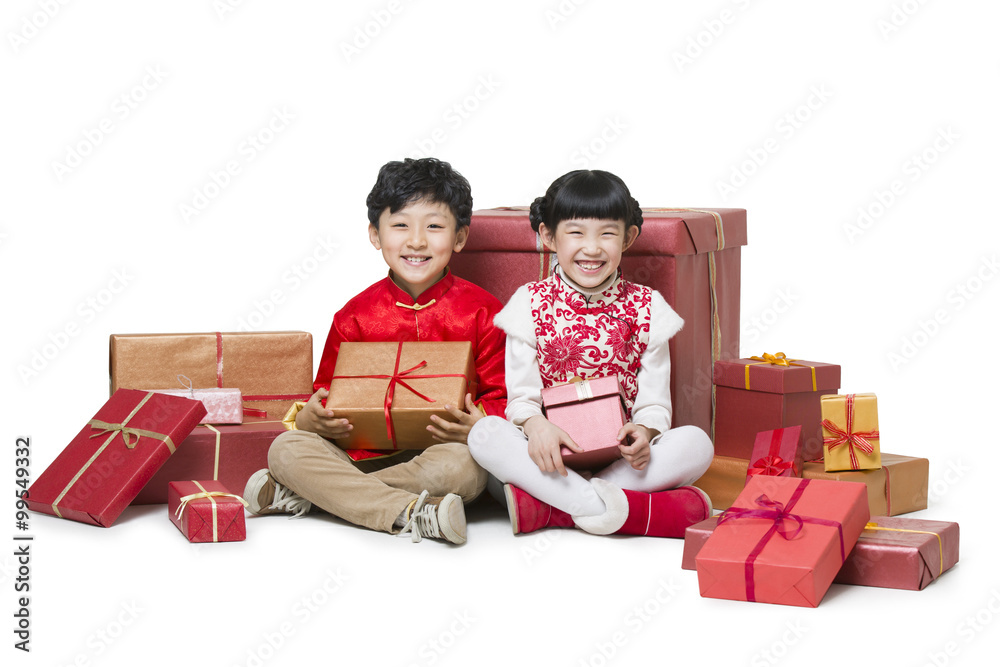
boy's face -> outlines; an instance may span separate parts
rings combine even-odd
[[[623,252],[634,242],[639,233],[639,228],[634,226],[627,229],[623,221],[606,219],[573,219],[558,222],[554,235],[545,225],[540,225],[539,230],[543,243],[557,255],[557,260],[563,273],[579,286],[586,288],[595,288],[617,273]]]
[[[467,226],[457,230],[457,222],[449,207],[445,204],[421,199],[408,204],[395,213],[390,213],[388,206],[380,215],[378,228],[369,225],[370,241],[375,248],[381,250],[384,260],[391,270],[396,283],[414,299],[439,280],[444,274],[452,253],[460,251],[465,245],[469,230]]]

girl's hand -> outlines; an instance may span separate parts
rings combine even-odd
[[[329,396],[329,390],[321,388],[313,394],[303,408],[297,414],[295,420],[297,429],[313,432],[325,438],[333,440],[346,436],[353,428],[347,419],[335,418],[333,410],[325,408],[321,402]]]
[[[474,403],[471,394],[465,394],[465,405],[467,412],[450,405],[445,405],[445,409],[457,420],[456,422],[448,421],[435,415],[431,415],[432,424],[426,427],[435,439],[442,442],[467,444],[468,435],[472,427],[483,415]]]
[[[620,430],[617,437],[620,442],[619,448],[624,459],[636,470],[643,470],[649,463],[651,452],[650,441],[657,435],[659,431],[628,422]]]
[[[562,460],[560,447],[564,446],[575,452],[583,452],[582,448],[574,442],[566,432],[553,424],[543,416],[538,415],[528,419],[523,426],[524,431],[528,438],[528,452],[530,457],[542,471],[547,473],[556,472],[565,477],[567,472]]]

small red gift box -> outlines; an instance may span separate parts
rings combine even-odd
[[[865,486],[861,484],[754,475],[731,508],[719,516],[719,524],[695,558],[701,596],[708,597],[816,607],[821,601],[869,518]]]
[[[714,375],[716,394],[715,454],[746,459],[751,457],[756,434],[762,431],[798,425],[802,427],[802,455],[805,461],[820,458],[823,448],[820,401],[822,395],[836,392],[840,384],[841,370],[839,365],[791,359],[780,353],[745,359],[720,361],[715,364]]]
[[[834,583],[914,590],[921,590],[959,561],[959,527],[958,523],[877,516],[869,522],[835,578]],[[682,564],[682,569],[694,570],[697,555],[716,527],[718,518],[713,517],[686,528]]]
[[[242,491],[250,477],[257,471],[268,466],[268,451],[273,440],[287,429],[283,423],[275,421],[252,421],[237,425],[201,425],[195,428],[181,444],[176,452],[152,477],[131,504],[159,504],[167,502],[168,484],[173,481],[186,479],[215,480],[232,489]]]
[[[191,543],[242,541],[246,539],[245,511],[246,502],[239,496],[232,493],[222,484],[217,481],[175,481],[168,484],[168,509],[171,520]]]
[[[747,481],[754,475],[763,475],[787,477],[801,477],[802,468],[801,427],[799,425],[757,433],[746,476]]]
[[[620,457],[619,441],[615,438],[626,421],[626,416],[623,391],[617,377],[609,376],[567,383],[546,388],[541,391],[544,412],[547,419],[567,433],[584,451],[577,453],[562,446],[561,453],[564,464],[572,468],[587,469],[600,468]]]
[[[134,390],[118,390],[30,487],[27,500],[31,510],[94,525],[109,527],[196,425],[206,412],[200,401]]]

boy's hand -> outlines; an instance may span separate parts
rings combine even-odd
[[[556,472],[565,477],[567,473],[561,454],[560,447],[565,446],[573,452],[583,452],[582,448],[574,442],[566,432],[552,423],[543,416],[537,415],[525,421],[523,425],[524,432],[528,437],[528,452],[530,457],[543,472]]]
[[[303,408],[296,416],[296,427],[301,430],[310,431],[328,439],[335,440],[345,436],[354,428],[347,419],[335,418],[333,410],[323,407],[321,401],[329,396],[329,390],[321,388],[313,394]]]
[[[445,409],[458,421],[452,423],[433,414],[430,418],[433,424],[426,427],[435,439],[441,442],[454,442],[467,444],[468,435],[472,427],[483,415],[473,401],[471,394],[466,394],[465,401],[466,412],[450,405],[445,405]]]
[[[643,470],[649,463],[651,451],[650,442],[659,432],[655,430],[629,422],[622,427],[616,437],[621,443],[619,447],[623,458],[636,470]]]

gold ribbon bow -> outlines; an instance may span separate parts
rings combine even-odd
[[[812,391],[817,391],[816,368],[797,363],[801,359],[796,359],[788,358],[783,352],[779,352],[773,355],[765,352],[760,356],[752,356],[750,359],[759,363],[745,365],[745,389],[750,390],[750,366],[766,364],[788,367],[795,366],[810,368],[812,380]]]
[[[886,527],[880,526],[875,522],[867,522],[864,530],[881,530],[897,532],[917,533],[934,535],[937,539],[939,548],[939,577],[943,572],[943,547],[942,540],[939,534],[932,531],[927,531]]]

